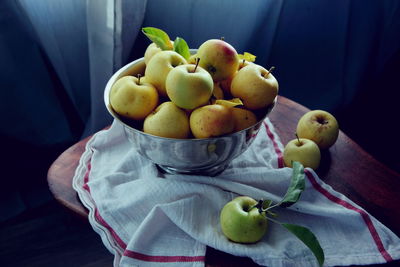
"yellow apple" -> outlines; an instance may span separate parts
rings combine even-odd
[[[146,65],[147,65],[150,59],[157,53],[164,50],[160,49],[155,43],[151,43],[146,49],[144,55],[144,60]],[[172,40],[171,42],[170,40],[171,44],[173,44]]]
[[[232,107],[232,112],[235,123],[235,124],[234,132],[240,131],[242,130],[250,127],[257,123],[257,118],[255,114],[251,111],[243,108],[239,108],[235,107],[233,109]]]
[[[208,71],[211,75],[214,81],[217,82],[225,79],[232,76],[237,71],[239,64],[238,54],[234,48],[228,43],[222,40],[214,39],[206,41],[199,47],[197,52],[197,56],[200,60],[199,65]]]
[[[283,158],[286,167],[292,167],[292,162],[297,161],[301,163],[304,167],[308,167],[314,169],[314,170],[318,168],[320,163],[321,156],[319,148],[317,144],[313,141],[308,139],[302,138],[297,138],[299,139],[294,139],[288,142],[284,149]]]
[[[189,118],[185,111],[176,106],[173,102],[168,101],[161,104],[151,113],[145,118],[143,126],[143,131],[146,133],[162,137],[170,138],[183,139],[188,138],[190,133]]]
[[[237,73],[237,70],[233,75],[233,76],[227,78],[219,82],[218,83],[221,88],[226,96],[231,96],[231,85],[233,78]]]
[[[338,137],[339,133],[339,127],[338,123],[336,119],[333,115],[328,112],[321,110],[314,110],[306,113],[301,117],[298,123],[297,128],[297,133],[300,138],[306,138],[314,141],[318,145],[320,149],[327,149],[333,145],[336,141]]]
[[[198,108],[193,111],[190,116],[190,127],[193,134],[195,138],[207,138],[219,136],[230,133],[234,130],[234,121],[232,113],[232,108],[217,104],[212,104],[204,106]]]
[[[132,76],[124,76],[116,81],[112,87],[110,93],[110,103],[115,112],[123,116],[131,119],[140,120],[144,119],[157,106],[159,97],[156,88],[152,85]]]
[[[200,106],[207,104],[213,92],[213,88],[214,84],[211,75],[205,70],[197,65],[189,64],[185,64],[174,68],[169,73],[166,80],[166,92],[171,101],[179,107],[186,109],[194,109]]]
[[[278,83],[274,76],[267,70],[261,66],[256,64],[249,64],[241,69],[234,77],[231,84],[231,94],[235,97],[240,98],[243,102],[245,107],[253,110],[265,108],[271,104],[272,104],[274,100],[278,93]]]
[[[242,59],[244,60],[239,60],[239,64],[238,69],[239,70],[248,65],[253,64],[255,63]]]
[[[166,51],[161,51],[155,54],[149,61],[146,67],[145,72],[146,81],[154,85],[157,89],[160,95],[167,96],[166,89],[165,85],[167,76],[171,70],[175,67],[183,64],[187,64],[186,60],[181,55],[176,52],[168,50],[164,50]]]

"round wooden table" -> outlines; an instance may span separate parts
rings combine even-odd
[[[322,154],[322,161],[317,173],[322,180],[333,187],[336,191],[340,192],[359,205],[393,231],[396,235],[400,236],[400,200],[399,196],[400,190],[400,174],[390,169],[376,160],[340,130],[338,141],[330,149]],[[48,183],[51,191],[56,199],[64,206],[82,218],[87,218],[88,212],[82,204],[72,186],[72,179],[81,155],[85,151],[85,146],[90,136],[72,146],[60,155],[51,166],[48,172]],[[283,144],[294,138],[294,134],[299,117],[310,110],[280,95],[277,104],[269,117],[281,139]],[[206,255],[206,266],[257,266],[250,259],[237,257],[209,248]],[[396,261],[387,264],[384,266],[398,266],[400,262]]]

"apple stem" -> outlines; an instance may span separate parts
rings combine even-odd
[[[221,36],[223,37],[220,37],[220,40],[225,41],[225,37]]]
[[[282,203],[280,202],[279,202],[275,204],[271,206],[269,206],[268,208],[261,210],[264,212],[266,212],[280,205]]]
[[[282,223],[276,220],[271,218],[272,217],[268,217],[266,216],[267,219],[277,224],[282,225]]]
[[[266,78],[275,68],[273,65],[268,71],[268,72],[264,77]]]
[[[262,209],[264,200],[262,199],[260,199],[256,205],[255,208],[256,206],[260,214],[261,212],[262,214]]]
[[[301,142],[299,137],[298,136],[297,132],[295,132],[295,135],[298,141],[299,145],[302,145],[302,142]]]
[[[195,67],[192,72],[194,72],[192,73],[196,72],[196,70],[199,64],[200,58],[196,58],[196,63]]]
[[[140,82],[141,74],[137,74],[138,81],[138,85],[140,85]]]
[[[259,199],[261,200],[258,200],[257,204],[256,204],[249,209],[249,211],[255,208],[257,208],[260,213],[264,212],[263,211],[263,204],[264,200],[263,199]]]
[[[243,67],[245,63],[245,59],[243,59],[242,62],[242,66],[240,67]]]

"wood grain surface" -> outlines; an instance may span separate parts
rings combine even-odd
[[[322,180],[333,187],[336,191],[340,192],[359,205],[389,228],[400,237],[400,214],[399,210],[400,174],[395,172],[376,160],[353,141],[344,133],[340,131],[338,140],[329,150],[322,153],[321,167],[316,172]],[[82,205],[76,193],[72,187],[72,180],[81,155],[85,151],[85,146],[90,137],[88,137],[68,149],[57,158],[48,171],[48,181],[50,189],[56,199],[65,207],[82,218],[86,220],[88,212]],[[309,109],[282,96],[279,96],[277,105],[271,113],[269,117],[283,144],[294,138],[294,134],[298,120]],[[211,267],[244,266],[258,266],[249,259],[237,257],[209,248],[206,255],[206,265]],[[387,263],[385,266],[398,266],[400,261]]]

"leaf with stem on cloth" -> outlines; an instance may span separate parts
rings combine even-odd
[[[304,168],[302,164],[296,161],[294,161],[292,165],[293,171],[292,176],[291,183],[284,197],[280,202],[279,206],[284,207],[288,207],[292,205],[297,202],[305,188],[305,179]]]

